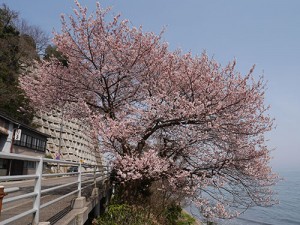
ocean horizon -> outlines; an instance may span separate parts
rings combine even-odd
[[[278,193],[276,196],[279,201],[279,204],[268,207],[261,207],[257,206],[249,209],[237,218],[230,220],[221,220],[217,221],[217,225],[300,225],[300,170],[294,170],[292,171],[279,171],[278,174],[282,180],[278,182],[278,184],[274,186],[274,191]],[[194,207],[188,207],[188,209],[194,216],[199,217],[199,214]]]

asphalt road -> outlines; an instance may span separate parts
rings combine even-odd
[[[62,213],[71,209],[73,201],[77,196],[77,192],[63,199],[40,210],[40,221],[50,221],[53,225]],[[0,219],[0,225],[2,225],[1,221],[3,221],[14,216],[31,209],[33,206],[33,200],[35,200],[31,197],[24,199],[15,201],[3,204]],[[0,182],[0,186],[4,186],[6,188],[18,188],[18,191],[10,193],[4,198],[7,198],[17,196],[32,192],[34,191],[34,186],[35,180],[28,180],[26,181]],[[46,178],[42,178],[42,190],[61,185],[71,183],[77,181],[77,176],[62,176],[64,177]],[[69,186],[56,190],[42,194],[41,199],[41,205],[73,191],[77,190],[77,183]],[[82,185],[83,189],[82,192],[82,196],[85,196],[88,201],[94,185],[88,185],[92,184],[93,180],[91,175],[82,175]],[[13,225],[24,225],[31,224],[32,220],[32,215],[28,215],[10,224]],[[101,188],[102,182],[102,177],[97,178],[97,187]]]

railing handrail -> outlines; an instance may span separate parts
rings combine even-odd
[[[79,166],[80,164],[84,167],[90,167],[109,168],[109,166],[100,165],[94,164],[90,164],[75,162],[63,160],[55,159],[43,158],[43,162],[59,164],[74,165]],[[24,155],[12,153],[0,152],[0,157],[4,159],[13,159],[31,161],[40,161],[38,160],[42,157],[37,157]]]
[[[78,193],[78,197],[81,197],[81,190],[85,189],[85,187],[81,187],[83,183],[91,182],[96,188],[97,181],[104,180],[108,178],[109,170],[108,172],[109,166],[91,165],[71,162],[69,161],[50,159],[39,157],[26,156],[17,154],[0,152],[0,158],[9,159],[14,159],[28,161],[32,161],[36,163],[35,169],[36,171],[34,175],[1,176],[0,181],[26,180],[30,180],[35,179],[36,181],[34,185],[34,191],[29,193],[13,197],[7,198],[2,202],[5,203],[12,202],[30,197],[35,196],[33,205],[31,209],[25,212],[0,222],[0,225],[4,225],[8,224],[29,214],[33,214],[33,224],[39,224],[40,209],[57,202],[73,194]],[[42,190],[42,177],[50,177],[54,176],[59,177],[64,175],[77,175],[78,179],[74,182]],[[78,166],[78,172],[61,173],[51,174],[43,174],[43,164],[46,163],[57,163],[61,165],[73,165]],[[42,194],[47,192],[56,190],[72,185],[77,185],[77,189],[54,199],[41,205],[40,198]],[[82,177],[86,174],[93,174],[93,177],[89,178],[86,180],[82,181]],[[89,168],[93,168],[93,171],[89,172],[83,172],[82,169],[84,167]],[[100,169],[99,172],[96,168]]]
[[[35,161],[39,161],[39,157],[28,156],[26,155],[16,154],[12,153],[0,152],[0,154],[1,158],[6,159],[15,159],[20,160]]]
[[[6,181],[21,180],[28,180],[35,179],[38,177],[35,175],[14,175],[10,176],[2,176],[0,177],[0,181]]]

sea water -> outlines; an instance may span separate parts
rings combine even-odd
[[[237,218],[232,220],[226,220],[218,221],[218,225],[296,225],[300,225],[300,171],[291,171],[279,172],[280,177],[284,179],[273,188],[278,193],[277,198],[280,204],[269,207],[254,207],[249,209],[243,214]],[[193,208],[193,214],[197,214]]]

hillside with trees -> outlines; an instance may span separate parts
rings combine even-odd
[[[26,124],[30,124],[32,120],[34,113],[33,107],[30,106],[29,99],[25,96],[24,91],[20,88],[18,79],[21,73],[25,71],[32,70],[33,61],[40,58],[39,53],[43,52],[45,48],[44,46],[48,43],[49,39],[45,33],[38,27],[28,25],[24,20],[20,19],[18,13],[10,9],[4,4],[0,7],[0,111],[5,114],[17,120]]]

